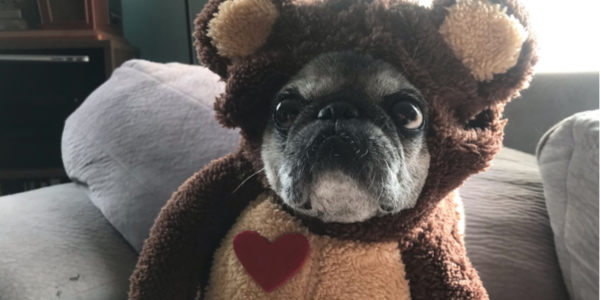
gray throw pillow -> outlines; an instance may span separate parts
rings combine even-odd
[[[66,121],[62,142],[63,161],[69,177],[80,186],[113,226],[119,231],[136,250],[140,251],[152,225],[161,208],[183,182],[210,162],[234,150],[239,139],[239,132],[222,128],[214,119],[213,102],[224,89],[224,83],[220,82],[218,76],[203,67],[178,64],[160,64],[139,60],[133,60],[126,63],[114,72],[109,80],[95,91]]]
[[[596,110],[577,114],[564,120],[547,132],[538,145],[537,156],[544,184],[544,190],[554,236],[558,256],[567,287],[573,300],[598,299],[599,293],[598,285],[599,279],[598,267],[599,237],[599,128],[600,111]]]

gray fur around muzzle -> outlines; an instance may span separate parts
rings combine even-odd
[[[273,118],[263,137],[262,156],[268,181],[285,203],[299,213],[318,218],[326,222],[338,222],[347,223],[364,221],[374,216],[395,213],[414,206],[427,176],[429,157],[425,141],[425,126],[408,130],[405,122],[399,121],[393,111],[408,105],[393,106],[400,101],[414,101],[414,107],[421,105],[421,110],[426,113],[425,102],[418,98],[420,94],[402,75],[386,63],[352,53],[334,53],[316,58],[286,85],[273,102]]]

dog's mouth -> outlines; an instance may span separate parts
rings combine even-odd
[[[317,159],[322,158],[327,158],[333,160],[350,160],[360,152],[357,147],[355,142],[350,138],[345,137],[343,134],[337,134],[326,137],[320,144],[317,148],[315,155]]]
[[[332,125],[321,129],[310,144],[308,155],[309,159],[308,163],[312,164],[316,164],[320,167],[337,168],[347,169],[359,165],[367,160],[367,154],[369,153],[368,146],[363,143],[361,136],[365,134],[354,128],[355,129],[344,128],[344,126],[338,126]]]

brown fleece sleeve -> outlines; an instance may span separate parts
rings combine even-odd
[[[406,272],[410,287],[412,300],[423,300],[450,299],[457,300],[470,299],[485,300],[489,298],[476,271],[467,257],[462,236],[459,229],[460,216],[457,210],[457,204],[453,201],[454,193],[452,193],[441,201],[434,210],[421,225],[416,227],[411,233],[401,239],[400,246],[402,259],[406,266]]]
[[[263,188],[260,182],[253,177],[241,185],[243,181],[250,177],[255,171],[239,151],[218,160],[214,161],[183,184],[162,210],[150,232],[150,236],[146,241],[136,268],[131,278],[131,286],[129,296],[130,300],[171,299],[194,299],[206,285],[214,252],[243,209],[260,194]]]

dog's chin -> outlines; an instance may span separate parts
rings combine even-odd
[[[365,190],[352,178],[341,171],[326,171],[305,186],[303,190],[306,200],[299,206],[293,208],[300,213],[309,216],[318,218],[325,222],[333,222],[346,223],[361,222],[383,213],[378,200]]]

